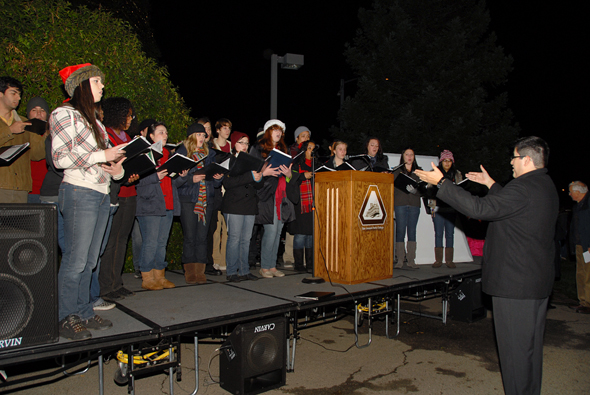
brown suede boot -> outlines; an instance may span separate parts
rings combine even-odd
[[[164,286],[162,286],[155,281],[154,276],[154,269],[150,270],[152,271],[146,272],[141,271],[142,279],[142,288],[148,290],[162,290]]]
[[[165,278],[165,269],[162,269],[158,270],[154,269],[154,281],[165,289],[175,288],[175,284]]]
[[[196,281],[197,284],[204,284],[208,281],[205,275],[206,264],[202,263],[195,263],[195,267]]]
[[[417,243],[414,241],[408,241],[407,244],[406,258],[407,262],[407,266],[414,269],[419,269],[419,267],[415,262],[416,253],[417,247]]]
[[[406,257],[405,244],[404,242],[396,242],[395,245],[394,260],[394,264],[395,262],[394,268],[402,268]]]
[[[438,268],[442,266],[443,256],[443,247],[436,247],[434,248],[435,256],[435,261],[433,265],[431,266],[434,268]]]
[[[185,280],[186,284],[196,284],[197,282],[197,273],[196,275],[197,267],[197,263],[186,263],[182,266],[184,266],[185,276]]]
[[[445,263],[448,268],[456,268],[456,266],[454,262],[453,263],[454,249],[453,247],[446,247],[444,253],[445,251]]]

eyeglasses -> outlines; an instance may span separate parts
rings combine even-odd
[[[525,158],[527,156],[512,156],[511,159],[512,160],[521,158]]]
[[[247,143],[246,143],[239,141],[237,143],[248,146],[251,144]]]

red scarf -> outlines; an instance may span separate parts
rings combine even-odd
[[[276,188],[275,195],[275,207],[277,211],[277,214],[278,220],[281,220],[281,204],[283,199],[286,195],[286,181],[285,177],[281,176],[279,176],[277,190]]]
[[[166,210],[173,210],[174,208],[173,192],[172,185],[170,177],[166,176],[160,182],[160,186],[165,200]],[[168,150],[164,148],[163,151],[163,156],[158,162],[158,166],[164,163],[168,160],[170,154]]]

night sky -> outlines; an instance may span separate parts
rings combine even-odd
[[[287,124],[286,140],[290,144],[293,139],[292,133],[300,124],[309,127],[316,143],[329,138],[328,129],[337,123],[340,79],[350,80],[356,77],[346,63],[343,53],[346,43],[352,41],[359,26],[357,14],[359,7],[370,8],[372,1],[263,1],[202,1],[187,3],[179,0],[157,1],[152,2],[151,24],[165,63],[170,71],[172,81],[179,89],[193,116],[208,116],[213,122],[222,117],[230,118],[236,130],[254,135],[270,116],[270,61],[267,53],[275,53],[280,56],[289,53],[305,55],[304,67],[296,71],[278,69],[278,118]],[[492,20],[491,27],[498,35],[498,44],[515,59],[507,86],[509,105],[521,127],[521,135],[537,135],[547,140],[551,147],[550,172],[559,189],[566,188],[569,181],[579,179],[589,183],[588,172],[582,166],[585,162],[588,128],[580,119],[587,98],[581,94],[588,91],[588,81],[581,58],[586,46],[582,44],[582,14],[572,3],[503,1],[487,1]],[[346,97],[354,92],[355,82],[346,84]]]

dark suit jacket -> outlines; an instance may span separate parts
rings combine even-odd
[[[509,182],[503,189],[497,182],[493,185],[486,197],[479,198],[449,182],[444,182],[436,196],[441,199],[466,216],[491,222],[488,228],[484,249],[482,281],[483,291],[490,295],[515,299],[541,299],[550,296],[554,279],[554,244],[553,240],[558,210],[558,197],[555,186],[548,175],[546,169],[539,169],[525,174]]]

